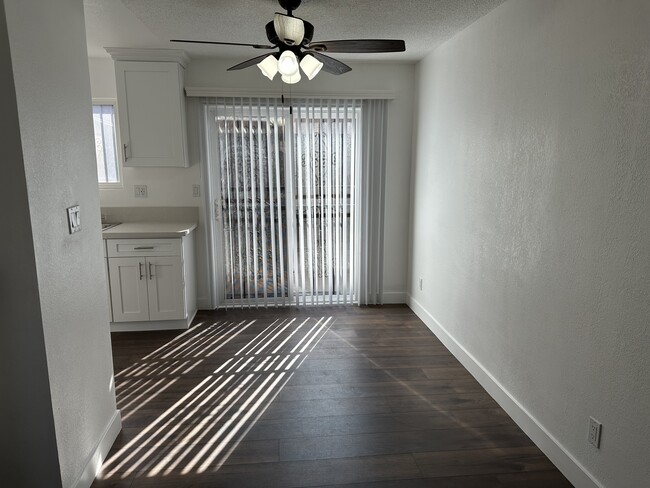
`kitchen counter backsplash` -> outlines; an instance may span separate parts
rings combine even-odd
[[[102,223],[109,223],[151,222],[198,222],[199,218],[199,207],[101,207]]]

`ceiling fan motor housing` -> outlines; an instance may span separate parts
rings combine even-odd
[[[267,37],[269,41],[273,44],[282,48],[289,47],[289,46],[282,42],[279,37],[276,31],[273,21],[266,23],[265,29]],[[299,44],[301,46],[306,46],[312,41],[314,32],[314,26],[309,22],[303,20],[304,28],[304,36],[302,40]]]

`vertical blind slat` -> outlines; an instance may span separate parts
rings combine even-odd
[[[319,128],[319,146],[318,157],[320,180],[320,192],[319,196],[320,214],[320,232],[321,266],[321,281],[320,285],[321,289],[321,295],[324,301],[326,294],[326,285],[325,281],[326,277],[326,266],[325,262],[327,249],[327,243],[325,237],[325,220],[324,185],[324,176],[325,178],[323,151],[323,139],[324,135],[323,126],[323,119],[324,115],[322,111],[323,101],[321,100],[319,104],[320,110],[321,110],[318,128]]]
[[[304,302],[305,298],[305,284],[306,280],[305,273],[305,239],[304,216],[303,183],[303,172],[300,158],[300,154],[304,151],[301,122],[301,108],[298,104],[297,110],[298,114],[297,119],[294,123],[297,130],[295,131],[297,152],[295,160],[295,165],[298,177],[298,200],[297,225],[299,233],[299,240],[298,251],[300,271],[299,283],[298,290]],[[297,303],[300,304],[300,299]]]
[[[287,109],[283,105],[283,111],[284,119],[288,126],[288,130],[285,134],[285,149],[287,156],[287,161],[285,165],[285,169],[286,173],[285,178],[286,182],[285,187],[286,196],[285,203],[285,209],[287,221],[287,239],[286,243],[289,255],[288,280],[287,284],[290,287],[289,296],[299,304],[300,292],[299,288],[300,276],[300,272],[298,264],[298,245],[295,245],[299,238],[298,223],[296,212],[296,196],[297,192],[296,185],[298,174],[295,169],[296,149],[297,140],[295,138],[294,118],[290,109],[287,117]]]
[[[356,156],[356,149],[357,145],[356,134],[356,122],[357,118],[356,111],[356,101],[352,101],[352,105],[350,115],[350,140],[351,138],[350,150],[350,223],[349,227],[350,231],[350,242],[348,250],[349,256],[349,299],[352,304],[354,300],[355,260],[355,255],[354,250],[356,245],[355,220],[355,214],[356,208],[353,204],[356,200],[356,169],[357,165]]]
[[[257,135],[256,140],[258,151],[258,157],[257,161],[259,180],[260,221],[261,260],[262,268],[262,281],[264,301],[264,306],[268,308],[267,278],[268,274],[267,266],[266,223],[266,218],[264,192],[264,174],[262,160],[263,155],[262,151],[265,146],[264,141],[267,137],[263,137],[261,119],[261,98],[258,101],[258,107],[256,111],[257,115]]]
[[[245,121],[244,116],[243,99],[241,97],[238,108],[240,113],[239,136],[238,141],[242,159],[241,170],[241,178],[242,186],[240,191],[243,194],[239,202],[243,216],[244,230],[244,254],[243,252],[244,261],[243,265],[244,271],[244,281],[240,285],[243,289],[245,288],[246,303],[250,308],[250,260],[249,237],[248,208],[248,190],[246,170],[246,146],[244,138],[244,127]]]
[[[336,183],[335,187],[336,205],[335,209],[336,213],[336,221],[335,225],[336,233],[336,290],[337,304],[340,303],[341,297],[341,276],[340,272],[341,266],[341,227],[342,223],[341,216],[341,194],[340,190],[341,184],[341,153],[340,149],[341,147],[339,135],[340,135],[339,120],[339,102],[337,99],[336,106],[336,119],[334,123],[336,147],[334,154],[335,155],[336,173]]]
[[[269,99],[266,99],[266,103],[265,107],[266,113],[266,143],[267,147],[266,151],[267,159],[267,187],[269,204],[271,243],[271,268],[273,283],[273,302],[276,307],[278,303],[278,272],[276,249],[276,236],[275,229],[276,223],[273,193],[274,183],[273,178],[271,140],[272,142],[271,131],[270,114]]]
[[[312,198],[311,183],[313,179],[313,156],[312,127],[313,113],[310,117],[310,107],[307,101],[305,101],[305,120],[304,127],[306,136],[305,139],[305,151],[304,156],[306,199],[307,204],[306,209],[306,213],[308,246],[308,263],[309,291],[312,306],[314,302],[314,262],[315,248],[313,244],[313,232],[314,230],[312,212]]]
[[[234,299],[235,279],[234,269],[235,260],[233,236],[233,225],[232,210],[233,206],[232,187],[232,177],[230,169],[231,166],[229,149],[230,147],[228,134],[229,134],[227,123],[227,119],[224,119],[224,130],[226,142],[225,152],[226,156],[226,178],[227,176],[226,184],[228,199],[228,209],[229,231],[228,240],[230,244],[229,248],[230,266],[229,272],[231,284],[231,295]]]
[[[219,164],[221,184],[221,200],[220,204],[221,210],[228,205],[227,194],[223,191],[228,186],[223,182],[227,174],[226,169],[228,165],[225,154],[227,146],[227,141],[225,141],[226,131],[222,130],[220,117],[216,115],[216,111],[212,113],[212,105],[210,105],[205,112],[206,124],[209,124],[208,119],[208,115],[214,115],[216,127],[216,132],[217,146],[219,154]],[[224,219],[225,213],[221,211],[222,226],[221,224],[222,238],[224,244],[223,255],[224,264],[223,271],[224,271],[223,278],[226,285],[224,288],[224,294],[226,294],[227,283],[229,278],[228,273],[230,267],[228,251],[229,247],[227,240],[228,238],[228,230],[230,226],[227,227]],[[210,145],[207,145],[209,152]],[[230,211],[226,213],[230,216]]]
[[[348,258],[347,247],[345,244],[349,242],[348,235],[348,220],[347,216],[348,208],[348,174],[349,160],[347,147],[348,137],[347,129],[348,101],[344,99],[343,118],[341,121],[342,128],[343,146],[342,154],[343,166],[342,190],[343,206],[342,210],[343,218],[343,247],[342,251],[343,255],[341,266],[341,271],[343,278],[342,292],[343,298],[343,303],[346,304],[348,295],[347,276],[346,268],[348,264]]]
[[[333,244],[333,204],[334,200],[332,195],[333,187],[333,182],[332,151],[334,147],[333,142],[332,111],[331,100],[327,101],[327,123],[328,133],[327,166],[328,170],[327,183],[328,187],[327,192],[327,198],[328,202],[327,211],[327,230],[328,242],[327,246],[328,252],[328,281],[329,303],[333,305],[334,287],[333,256],[334,247]]]
[[[232,121],[233,131],[233,144],[235,160],[233,167],[233,171],[235,175],[235,206],[237,230],[237,239],[238,251],[237,255],[238,261],[239,282],[238,284],[240,297],[243,298],[244,292],[244,261],[243,263],[244,257],[242,251],[242,211],[240,203],[241,201],[239,172],[237,168],[239,160],[238,152],[239,141],[237,125],[236,110],[235,100],[233,98],[233,117]]]
[[[279,122],[277,102],[274,105],[274,118],[275,122],[274,135],[276,186],[276,196],[278,219],[278,238],[280,261],[280,278],[282,305],[285,305],[285,288],[288,292],[288,283],[286,282],[285,267],[285,259],[284,246],[285,240],[283,222],[286,222],[286,213],[283,214],[282,205],[281,178],[280,168],[282,163],[280,158],[279,145]],[[285,174],[285,185],[289,175]]]
[[[314,102],[313,100],[311,105],[312,117],[310,123],[311,147],[311,170],[312,176],[310,182],[311,188],[312,232],[313,251],[312,260],[313,270],[312,293],[312,304],[317,303],[319,294],[318,278],[319,268],[318,264],[319,258],[319,247],[317,241],[318,231],[316,191],[317,169],[318,169],[317,162],[316,137],[317,122]]]
[[[258,268],[259,264],[258,259],[257,219],[257,209],[255,167],[256,160],[255,156],[253,116],[252,99],[248,99],[249,114],[248,119],[248,132],[250,179],[249,185],[251,189],[250,196],[250,206],[252,230],[251,229],[250,237],[252,252],[252,265],[250,271],[249,283],[252,284],[254,298],[253,303],[258,307],[258,290],[259,286],[258,277]]]

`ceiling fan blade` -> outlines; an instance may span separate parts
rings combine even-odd
[[[194,40],[187,40],[173,39],[169,42],[186,43],[209,44],[220,45],[241,46],[245,46],[252,47],[256,49],[275,49],[276,46],[255,44],[238,43],[226,42],[210,41]]]
[[[319,61],[323,63],[323,66],[322,70],[331,74],[340,75],[348,72],[352,70],[349,66],[335,59],[325,55],[319,52],[313,51],[308,52],[313,56]]]
[[[227,71],[240,70],[257,64],[269,56],[269,54],[265,54],[248,60],[234,66],[230,67]]]
[[[343,40],[323,41],[313,42],[309,44],[308,49],[321,52],[352,53],[374,53],[397,52],[402,52],[406,50],[405,43],[403,40],[369,39],[358,39],[356,40]]]

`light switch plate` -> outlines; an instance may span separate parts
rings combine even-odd
[[[67,208],[68,221],[69,229],[69,233],[72,234],[81,231],[80,210],[79,204],[71,207]]]
[[[200,197],[200,185],[196,184],[194,184],[192,185],[193,191],[193,197]]]

